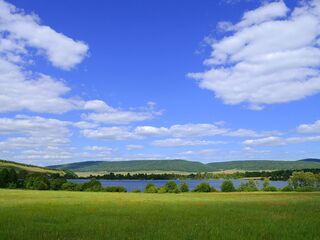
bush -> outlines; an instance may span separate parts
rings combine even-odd
[[[77,186],[78,185],[72,182],[66,182],[62,184],[61,189],[62,190],[71,191],[75,191]]]
[[[90,191],[97,192],[103,190],[101,183],[102,182],[100,182],[93,178],[93,179],[90,180],[90,181],[83,184],[82,189],[84,191]]]
[[[159,190],[156,192],[161,193],[167,193],[167,190],[165,186],[163,186],[157,189]]]
[[[313,192],[318,191],[320,190],[316,188],[311,186],[306,186],[304,187],[300,187],[295,190],[298,192]]]
[[[122,186],[107,186],[109,187],[105,187],[103,190],[107,192],[127,192],[126,188]]]
[[[204,182],[202,182],[193,189],[192,192],[217,192],[217,190],[213,187],[211,187],[208,183]]]
[[[266,186],[268,187],[265,187],[264,186],[263,191],[270,192],[274,192],[278,191],[278,188],[274,186]]]
[[[284,192],[290,192],[295,190],[291,187],[293,186],[288,186],[290,185],[284,187],[280,190]]]
[[[25,186],[27,189],[40,190],[48,190],[50,185],[49,181],[45,175],[37,174],[30,174],[32,175],[28,175],[25,181]]]
[[[189,187],[187,183],[185,182],[181,182],[179,186],[180,193],[181,192],[189,192]]]
[[[166,192],[171,193],[176,193],[178,191],[179,193],[178,187],[175,181],[168,181],[164,186],[166,190]]]
[[[78,183],[80,184],[76,184],[75,189],[75,191],[83,191],[84,189],[84,184],[82,183]]]
[[[221,191],[224,192],[232,192],[236,191],[236,190],[232,181],[230,180],[226,180],[222,182],[221,187]]]
[[[293,172],[291,177],[289,179],[289,184],[295,189],[297,189],[303,187],[314,187],[318,184],[317,181],[317,175],[316,175],[311,172],[304,172],[300,171],[302,172]]]
[[[53,190],[59,190],[61,189],[63,184],[67,182],[66,181],[64,178],[58,178],[54,179],[50,179],[49,181],[50,185],[50,189]]]
[[[238,191],[243,192],[248,192],[259,191],[259,190],[255,181],[253,180],[249,180],[249,181],[245,183],[241,183],[239,189],[238,187]]]
[[[144,192],[147,193],[157,193],[157,188],[153,183],[149,183],[145,188]]]
[[[135,189],[131,192],[136,193],[141,193],[141,190],[139,189]]]

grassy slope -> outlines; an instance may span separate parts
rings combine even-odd
[[[36,166],[24,164],[19,163],[10,161],[0,160],[0,169],[3,168],[13,168],[17,170],[25,170],[29,172],[40,173],[60,173],[58,174],[63,175],[65,174],[64,171],[61,170],[51,169],[43,167]]]
[[[98,193],[39,191],[0,190],[0,235],[2,240],[31,239],[64,239],[68,240],[77,239],[123,239],[163,239],[168,240],[175,239],[319,239],[320,233],[319,225],[320,221],[320,193],[232,193],[228,194],[218,193],[200,194],[202,193],[171,194]]]
[[[320,168],[320,162],[300,161],[270,161],[266,160],[248,161],[215,162],[213,163],[205,164],[198,162],[194,162],[182,160],[140,160],[135,161],[125,161],[105,162],[101,161],[95,162],[80,162],[68,164],[52,166],[52,168],[72,170],[78,172],[99,172],[103,171],[112,172],[124,172],[147,171],[169,171],[192,172],[209,172],[227,170],[271,170],[294,169]]]

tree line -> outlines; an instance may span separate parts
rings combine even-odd
[[[127,189],[122,186],[113,186],[103,187],[100,181],[94,178],[84,183],[75,183],[71,181],[68,181],[68,175],[62,176],[58,174],[53,174],[29,173],[22,170],[17,172],[14,168],[10,169],[5,168],[0,170],[0,188],[8,188],[15,189],[13,188],[40,190],[55,190],[78,191],[91,191],[98,192],[102,191],[109,192],[127,192]],[[258,191],[262,190],[263,191],[320,191],[320,173],[314,172],[294,171],[288,179],[288,185],[281,189],[275,187],[270,185],[270,178],[264,178],[262,189],[259,188],[258,184],[254,179],[240,184],[240,185],[237,189],[231,180],[227,180],[223,181],[220,188],[222,192],[231,192],[238,191],[242,192]],[[189,191],[189,187],[187,183],[183,181],[178,185],[175,181],[168,181],[165,185],[158,188],[153,183],[149,183],[143,192],[150,193],[174,193],[187,192]],[[193,189],[192,192],[217,192],[219,191],[206,182],[202,182]],[[137,189],[132,192],[141,192]]]
[[[178,179],[183,180],[198,180],[221,179],[230,179],[253,178],[257,178],[261,179],[268,178],[273,181],[281,180],[282,181],[286,181],[292,176],[293,172],[300,171],[305,172],[320,173],[320,169],[305,169],[301,170],[288,170],[266,171],[255,171],[251,172],[251,171],[242,172],[226,173],[223,172],[219,173],[211,173],[207,172],[203,173],[192,173],[187,175],[171,173],[166,173],[158,174],[154,173],[150,174],[144,173],[136,173],[132,174],[128,173],[127,174],[115,173],[112,172],[97,176],[91,175],[89,177],[85,177],[82,179],[89,179],[94,178],[98,179],[115,180],[174,180]]]

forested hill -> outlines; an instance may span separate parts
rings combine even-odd
[[[124,172],[147,171],[169,171],[192,172],[208,172],[228,170],[281,170],[304,169],[309,169],[320,168],[320,161],[316,158],[315,161],[306,161],[302,160],[296,161],[283,161],[261,160],[232,161],[226,162],[214,162],[206,164],[200,162],[196,162],[183,160],[144,160],[122,161],[93,161],[81,162],[59,165],[49,166],[49,168],[69,170],[77,172],[96,172],[100,171],[113,172]]]
[[[62,176],[63,176],[67,173],[65,171],[58,169],[53,169],[45,167],[42,167],[31,165],[20,163],[14,162],[12,161],[0,160],[0,170],[4,168],[8,168],[7,169],[11,168],[17,170],[15,171],[19,171],[23,170],[32,173],[39,173],[58,174]]]

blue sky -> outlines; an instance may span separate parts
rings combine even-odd
[[[0,1],[0,158],[42,165],[48,165],[76,161],[101,160],[166,159],[179,158],[206,162],[251,159],[275,159],[294,160],[307,157],[320,157],[320,117],[318,104],[320,99],[320,1],[200,1],[106,1],[100,2],[78,1]]]

